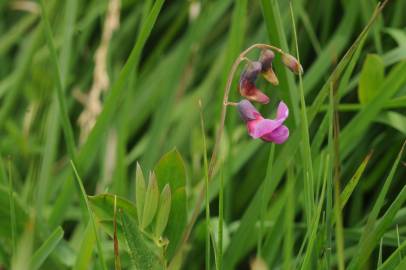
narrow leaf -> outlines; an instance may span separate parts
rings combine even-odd
[[[115,266],[115,270],[121,270],[121,265],[119,253],[119,244],[117,234],[117,196],[114,196],[114,215],[113,219],[114,233],[113,239],[114,243],[114,248]]]
[[[159,193],[158,186],[155,174],[152,172],[149,177],[149,182],[145,197],[145,201],[144,206],[142,217],[141,228],[142,229],[146,228],[152,221],[155,215],[157,208],[159,200]]]
[[[61,227],[57,227],[45,241],[37,250],[33,255],[31,259],[30,265],[30,269],[33,270],[39,269],[42,264],[52,252],[53,251],[54,251],[56,247],[63,237],[64,233],[63,229]]]
[[[142,170],[139,164],[137,162],[136,177],[136,203],[138,219],[138,223],[141,224],[142,219],[142,215],[144,207],[146,189],[144,176],[143,175]]]
[[[376,96],[381,85],[384,79],[384,64],[382,59],[380,56],[373,54],[369,54],[366,59],[363,65],[359,81],[358,93],[359,99],[361,104],[366,104]]]
[[[169,240],[169,245],[167,249],[168,258],[172,260],[177,248],[180,248],[179,244],[186,225],[187,219],[186,194],[185,190],[186,180],[186,172],[184,162],[179,152],[175,149],[163,155],[154,169],[156,173],[159,186],[161,190],[165,184],[169,184],[171,191],[171,210],[166,230],[165,231],[165,235]]]
[[[340,199],[341,205],[341,209],[343,209],[352,193],[357,185],[372,155],[372,152],[367,155],[367,156],[363,161],[353,176],[347,184],[341,194]]]
[[[159,209],[157,215],[155,229],[155,236],[159,237],[160,235],[161,237],[167,225],[170,212],[171,208],[171,190],[168,184],[166,184],[161,194],[159,204]]]

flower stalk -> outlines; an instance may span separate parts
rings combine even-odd
[[[265,50],[269,49],[277,53],[281,54],[284,59],[291,55],[286,53],[281,49],[272,45],[260,43],[252,45],[240,53],[240,54],[233,63],[230,72],[228,76],[226,85],[224,91],[221,113],[220,118],[220,123],[213,150],[210,160],[208,170],[208,174],[207,176],[209,184],[212,181],[214,170],[216,164],[219,151],[224,131],[226,115],[228,106],[238,106],[239,103],[229,101],[229,96],[233,80],[236,72],[241,62],[246,61],[249,63],[253,62],[245,56],[254,49],[260,49]],[[205,187],[203,186],[200,192],[198,197],[190,220],[186,228],[182,238],[182,241],[177,250],[175,257],[177,257],[184,249],[184,247],[190,235],[192,228],[195,223],[200,212],[201,207],[205,197]],[[299,62],[296,59],[299,70],[297,73],[302,73],[303,71]],[[293,71],[288,65],[287,67]]]

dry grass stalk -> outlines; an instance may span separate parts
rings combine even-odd
[[[107,71],[107,57],[109,44],[115,30],[119,27],[120,9],[120,0],[110,0],[103,29],[103,31],[100,45],[96,51],[94,58],[95,62],[95,66],[93,76],[93,83],[88,94],[86,95],[78,91],[74,91],[75,97],[84,105],[84,109],[79,117],[78,122],[81,129],[80,140],[81,144],[85,141],[96,122],[98,116],[102,110],[101,95],[103,92],[108,90],[110,83]]]

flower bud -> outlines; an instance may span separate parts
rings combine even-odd
[[[241,78],[241,80],[247,80],[253,83],[254,83],[257,78],[258,74],[262,71],[262,66],[261,62],[257,61],[252,61],[254,62],[249,62],[246,69],[243,72]]]
[[[274,52],[271,50],[265,49],[261,51],[260,59],[258,60],[262,63],[262,68],[261,72],[265,79],[275,86],[279,84],[278,78],[277,77],[272,68],[272,62],[275,56]]]
[[[249,62],[247,67],[242,74],[240,78],[239,90],[241,95],[246,98],[253,101],[259,102],[265,104],[269,102],[269,98],[255,86],[255,79],[256,81],[258,75],[261,71],[262,69],[262,65],[260,62],[256,61],[254,62]]]
[[[259,114],[259,113],[257,110],[248,100],[244,99],[237,104],[237,108],[242,120],[246,121],[255,120]]]
[[[289,54],[285,53],[283,53],[282,56],[282,61],[286,67],[288,67],[290,70],[296,74],[301,74],[303,73],[303,69],[302,67],[296,58]]]

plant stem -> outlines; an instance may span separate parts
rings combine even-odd
[[[253,49],[270,49],[282,54],[286,53],[281,49],[272,45],[258,43],[252,45],[246,49],[237,57],[232,66],[228,77],[224,92],[221,114],[220,119],[220,124],[212,154],[210,160],[208,171],[208,182],[210,183],[212,179],[213,174],[215,165],[217,160],[217,156],[219,151],[222,137],[224,130],[226,116],[227,110],[227,106],[231,104],[228,100],[231,87],[234,76],[237,69],[241,62],[245,60],[245,56]],[[197,200],[190,220],[186,227],[183,235],[181,244],[178,246],[175,257],[182,251],[184,246],[188,240],[192,229],[195,223],[200,212],[201,207],[205,196],[205,187],[203,186],[200,191],[199,196]]]
[[[201,100],[199,100],[200,115],[201,129],[203,140],[203,151],[204,163],[205,185],[205,192],[206,196],[205,196],[206,230],[206,252],[205,256],[206,262],[206,270],[210,270],[211,263],[210,256],[211,251],[210,242],[211,227],[210,224],[210,203],[209,188],[208,167],[207,154],[206,139],[205,134],[204,121],[202,105]]]

